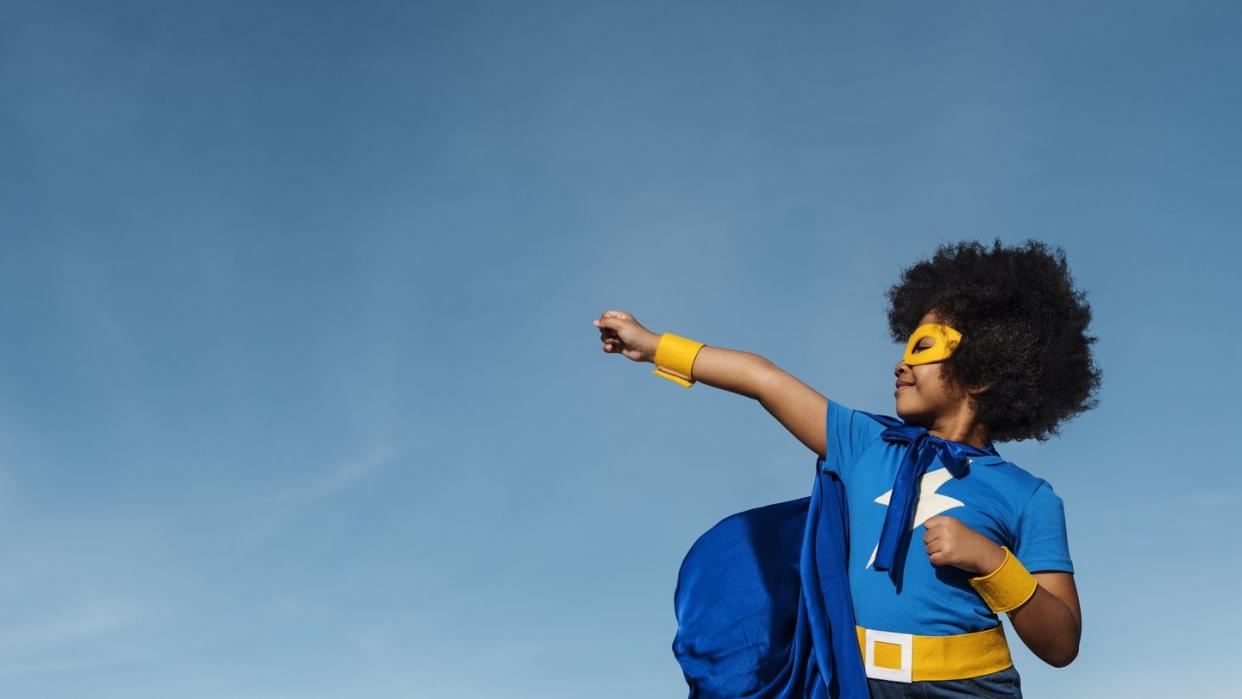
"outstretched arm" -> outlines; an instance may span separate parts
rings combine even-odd
[[[807,447],[821,456],[825,454],[827,398],[762,356],[748,352],[704,345],[698,352],[692,366],[692,377],[695,381],[755,399],[774,417]],[[653,362],[660,335],[647,330],[625,311],[609,310],[593,323],[600,329],[604,352],[621,354],[634,361]]]

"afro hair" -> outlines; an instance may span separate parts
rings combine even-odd
[[[925,313],[933,311],[964,335],[958,347],[943,364],[942,375],[953,390],[987,387],[972,398],[979,421],[986,426],[989,439],[999,442],[1032,439],[1042,441],[1059,434],[1058,425],[1096,406],[1102,372],[1094,365],[1090,346],[1098,339],[1086,333],[1092,314],[1083,292],[1076,289],[1062,250],[1031,239],[1019,246],[1005,247],[995,238],[991,251],[977,241],[941,244],[931,258],[903,269],[900,280],[887,291],[889,326],[894,342],[904,343]]]

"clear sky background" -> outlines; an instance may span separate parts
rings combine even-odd
[[[675,574],[692,541],[728,513],[810,494],[817,458],[753,401],[700,384],[688,391],[601,347],[591,320],[610,307],[630,312],[649,328],[765,356],[840,403],[892,415],[892,368],[903,348],[887,338],[884,292],[902,270],[947,241],[1036,238],[1062,247],[1093,308],[1103,385],[1100,408],[1067,424],[1059,440],[998,444],[1002,455],[1049,481],[1064,501],[1085,622],[1080,658],[1063,670],[1044,665],[1009,634],[1027,696],[1226,696],[1239,660],[1238,431],[1242,201],[1242,10],[1237,3],[757,2],[0,2],[0,696],[41,698],[684,698],[687,690],[672,652]]]

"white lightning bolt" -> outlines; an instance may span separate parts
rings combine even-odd
[[[953,477],[947,468],[942,468],[937,470],[926,472],[920,481],[920,490],[917,501],[917,507],[912,523],[911,530],[915,529],[924,523],[929,518],[955,507],[964,506],[964,503],[955,499],[935,492],[940,487]],[[892,493],[891,489],[875,499],[877,503],[889,505]],[[878,542],[865,567],[871,567],[878,551]]]

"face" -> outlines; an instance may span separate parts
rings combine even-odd
[[[962,398],[942,379],[941,371],[943,358],[940,354],[948,338],[933,333],[920,338],[909,350],[912,361],[922,359],[920,355],[939,357],[936,361],[912,364],[907,362],[905,357],[895,365],[896,386],[895,390],[896,414],[907,423],[924,426],[932,426],[936,417],[956,411]],[[927,324],[947,324],[946,320],[932,311],[925,314],[919,321],[920,326]]]

